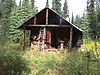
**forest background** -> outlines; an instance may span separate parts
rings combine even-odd
[[[22,1],[20,0],[19,5],[16,5],[16,1],[14,0],[0,0],[0,63],[2,67],[0,67],[0,74],[5,75],[25,75],[29,74],[36,75],[41,75],[47,73],[48,70],[50,70],[54,72],[56,70],[57,73],[64,75],[74,75],[98,75],[100,74],[99,70],[100,66],[100,0],[87,0],[87,7],[85,8],[86,10],[83,14],[82,16],[76,15],[75,17],[72,13],[72,17],[70,21],[71,22],[76,25],[84,31],[83,33],[84,45],[78,50],[74,52],[70,55],[69,53],[63,54],[60,55],[60,57],[56,55],[46,55],[42,53],[36,51],[37,55],[35,55],[35,52],[30,52],[29,49],[29,39],[30,35],[28,34],[31,32],[27,31],[26,34],[26,42],[27,50],[24,52],[22,52],[22,30],[18,30],[17,28],[30,18],[36,14],[38,13],[38,7],[35,6],[35,1],[33,0],[24,0]],[[68,5],[67,0],[65,0],[63,5],[62,6],[61,0],[52,0],[52,9],[60,15],[66,18],[66,10],[67,10],[66,6]],[[30,56],[31,54],[32,58]],[[30,61],[29,59],[30,57]],[[42,68],[41,66],[42,64]]]

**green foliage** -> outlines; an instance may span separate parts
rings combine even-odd
[[[65,0],[63,8],[63,9],[62,15],[65,19],[67,15],[67,8],[68,4],[67,6],[67,0]]]
[[[22,37],[22,31],[18,29],[16,29],[26,21],[32,17],[35,13],[35,8],[33,11],[31,4],[30,6],[29,0],[24,0],[22,3],[22,7],[21,8],[17,7],[12,8],[12,10],[10,18],[10,24],[9,37],[13,42],[20,42],[20,40]],[[29,33],[27,30],[26,34],[28,37],[28,33]]]
[[[9,30],[9,16],[11,12],[11,8],[16,5],[15,4],[14,0],[2,0],[0,5],[1,13],[2,17],[1,15],[1,23],[0,21],[1,28],[1,32],[2,36],[6,36],[7,37]]]
[[[25,59],[24,57],[23,59],[23,53],[16,50],[11,50],[9,51],[1,51],[0,54],[0,74],[3,75],[25,75],[26,74],[27,75],[29,70],[27,66],[28,65],[26,60]]]
[[[94,56],[93,51],[89,51],[85,52],[79,51],[80,52],[76,51],[76,52],[72,52],[74,53],[64,55],[62,59],[63,59],[61,65],[60,69],[59,70],[61,74],[62,75],[97,75],[99,71],[98,67],[99,63],[100,62],[95,62],[95,60],[99,61],[95,58],[95,54]]]
[[[100,66],[99,63],[100,59],[98,60],[95,55],[93,51],[93,50],[88,51],[87,49],[87,51],[83,51],[79,50],[80,51],[75,51],[71,53],[62,54],[60,57],[56,55],[51,53],[51,54],[44,53],[32,51],[27,51],[24,56],[26,57],[24,58],[27,58],[28,63],[29,61],[30,75],[42,75],[46,74],[44,75],[48,74],[48,72],[52,74],[50,75],[53,75],[55,73],[58,75],[81,75],[79,74],[84,75],[97,75],[99,73],[99,69],[98,66]],[[55,70],[57,71],[54,71]]]
[[[72,11],[72,17],[71,22],[73,25],[74,21],[74,18],[73,13]]]
[[[98,38],[100,38],[100,2],[98,2],[96,12],[97,15],[96,16],[97,22],[96,20],[97,24],[97,31],[96,29]]]
[[[87,16],[82,18],[82,22],[80,26],[79,27],[84,31],[83,34],[84,39],[85,38],[89,38],[89,24]]]
[[[33,75],[42,75],[47,74],[48,69],[49,70],[52,70],[57,69],[59,62],[58,57],[57,56],[53,56],[49,54],[47,55],[43,53],[36,52],[34,51],[35,52],[29,51],[27,51],[25,55],[25,56],[27,59],[28,62],[29,60],[29,67],[31,70],[30,74]]]
[[[78,15],[76,15],[76,16],[73,23],[77,26],[79,27],[82,21],[82,18]]]
[[[52,9],[56,12],[61,15],[62,11],[61,13],[61,0],[52,0]]]
[[[21,31],[17,29],[21,24],[20,23],[20,19],[19,21],[20,17],[20,11],[18,7],[16,7],[12,8],[12,10],[11,15],[9,19],[10,19],[10,23],[9,26],[10,24],[9,33],[9,38],[14,42],[19,42],[20,38],[21,40],[22,35],[22,31]]]
[[[97,23],[97,34],[99,40],[100,37],[100,21],[98,22]]]
[[[32,16],[36,13],[34,11],[33,13],[32,7],[29,2],[29,0],[24,0],[22,3],[22,7],[20,11],[20,16],[19,14],[20,18],[20,25],[24,23],[26,21],[32,17],[34,17]]]
[[[0,36],[0,46],[4,46],[6,42],[7,39],[8,41],[8,38],[3,36]]]
[[[96,32],[97,28],[96,23],[96,18],[95,9],[94,0],[90,0],[90,2],[87,9],[88,9],[88,15],[89,27],[90,28],[89,31],[91,38],[94,38],[94,36],[97,36],[97,30]]]
[[[95,50],[92,49],[96,49],[94,47],[89,50],[83,50],[82,51],[83,47],[76,51],[71,52],[73,53],[68,53],[64,54],[58,53],[59,54],[53,53],[41,52],[37,50],[28,50],[24,52],[24,53],[20,51],[21,46],[22,45],[9,42],[6,42],[5,46],[2,47],[4,47],[1,51],[1,47],[0,50],[0,63],[2,67],[0,67],[0,74],[5,75],[5,74],[12,75],[48,75],[46,74],[51,73],[51,75],[53,75],[55,73],[58,75],[81,75],[79,74],[84,75],[98,75],[99,73],[100,61],[100,57],[99,59],[100,53],[97,57],[95,54]],[[91,40],[88,40],[87,42],[89,41],[89,44]],[[99,47],[99,44],[98,45]]]
[[[22,4],[21,0],[20,0],[19,5],[20,8],[22,5]]]
[[[82,70],[84,66],[83,65],[82,55],[76,52],[75,52],[73,53],[70,55],[71,54],[66,54],[63,58],[62,63],[63,69],[61,71],[62,75],[64,74],[68,74],[69,75],[70,74],[71,75],[75,74],[73,75],[79,75],[77,74],[81,72],[81,68]]]
[[[5,50],[17,50],[21,51],[22,49],[22,47],[20,43],[16,43],[6,42],[5,46],[4,47]]]
[[[35,3],[34,5],[35,1],[33,0],[31,0],[32,9],[33,8],[35,8]]]

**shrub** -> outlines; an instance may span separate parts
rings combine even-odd
[[[83,52],[81,51],[77,51],[75,52],[74,52],[70,54],[68,53],[64,55],[62,59],[61,66],[59,68],[60,75],[98,75],[99,70],[98,67],[99,65],[100,67],[100,65],[97,59],[96,58],[96,57],[93,52],[94,51],[87,51]]]
[[[22,47],[20,43],[11,43],[13,42],[6,44],[4,47],[5,50],[20,50],[21,52],[22,48]]]
[[[8,51],[1,51],[0,54],[0,74],[3,75],[22,75],[26,73],[26,75],[27,75],[28,71],[27,62],[23,56],[23,53],[16,50],[12,50]]]
[[[30,75],[46,75],[48,70],[52,70],[52,72],[55,68],[56,70],[59,64],[59,60],[58,57],[54,54],[48,54],[50,53],[47,54],[46,52],[46,54],[42,52],[30,51],[26,51],[25,56],[25,57],[29,63],[29,65],[28,65],[31,71],[30,70]]]

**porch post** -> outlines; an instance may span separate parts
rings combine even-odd
[[[46,25],[48,25],[48,9],[47,7],[46,14]]]
[[[22,45],[23,47],[23,51],[25,51],[25,26],[23,26],[23,41]]]
[[[48,25],[48,13],[49,11],[47,7],[46,14],[46,25]],[[51,48],[51,31],[49,34],[49,48]],[[46,32],[47,34],[47,31]],[[47,38],[47,37],[46,36],[46,38]]]
[[[72,45],[73,33],[73,27],[71,27],[70,30],[70,39],[69,50],[72,49]]]
[[[35,15],[34,21],[34,25],[36,25],[36,17]]]

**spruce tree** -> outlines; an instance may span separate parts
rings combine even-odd
[[[10,24],[9,33],[9,37],[11,40],[11,41],[15,42],[19,42],[19,39],[21,39],[22,33],[21,31],[16,28],[18,28],[20,23],[19,24],[20,20],[20,16],[19,18],[20,12],[19,14],[20,11],[18,7],[14,7],[12,10],[11,14],[9,20],[10,18]]]
[[[1,29],[2,23],[1,25],[2,20],[1,22],[2,16],[2,4],[0,0],[0,37],[1,35]]]
[[[15,0],[1,0],[1,5],[0,3],[1,7],[1,12],[2,16],[0,21],[2,22],[0,22],[1,28],[1,32],[2,36],[8,37],[7,36],[7,35],[9,31],[9,19],[11,11],[11,9],[15,4]]]
[[[26,21],[32,17],[34,17],[32,16],[36,13],[34,13],[31,5],[29,2],[29,0],[24,0],[22,3],[22,7],[21,8],[15,7],[14,8],[13,10],[12,8],[12,12],[10,18],[10,27],[9,38],[13,39],[12,40],[12,41],[16,42],[20,42],[18,41],[20,40],[22,36],[20,35],[22,35],[22,31],[18,30],[17,28],[21,25]],[[28,33],[27,31],[26,34]]]
[[[52,0],[52,9],[60,15],[62,14],[61,9],[61,0]]]
[[[47,0],[46,3],[46,7],[49,7],[49,1]]]
[[[96,29],[97,31],[96,22],[96,17],[94,5],[94,0],[90,0],[90,4],[89,2],[88,6],[87,10],[88,8],[88,14],[89,26],[90,30],[89,28],[89,32],[91,36],[91,38],[94,38],[94,36],[97,36],[97,32]]]
[[[82,21],[82,18],[78,15],[77,14],[74,20],[74,24],[78,26],[79,27]]]
[[[22,4],[22,1],[21,3],[22,0],[20,0],[19,5],[20,8]]]
[[[89,32],[89,22],[86,14],[86,16],[83,15],[82,20],[82,22],[79,27],[84,31],[83,33],[83,37],[87,39],[88,38],[90,37]]]
[[[34,5],[35,1],[33,0],[29,1],[31,2],[32,8],[35,8],[35,3]]]
[[[72,13],[72,18],[71,23],[73,24],[74,23],[74,19],[73,12]]]
[[[68,5],[67,4],[67,0],[65,0],[63,8],[62,16],[65,18],[67,17],[67,9]]]
[[[38,11],[37,7],[35,7],[35,0],[30,0],[31,5],[33,10],[33,14],[34,12],[36,14]]]
[[[29,0],[25,0],[22,2],[22,6],[20,12],[20,17],[21,21],[20,22],[20,26],[22,24],[33,16],[34,16],[35,12],[34,13],[31,5],[29,2]]]
[[[96,16],[97,28],[97,37],[100,38],[100,2],[97,2],[96,5]]]

